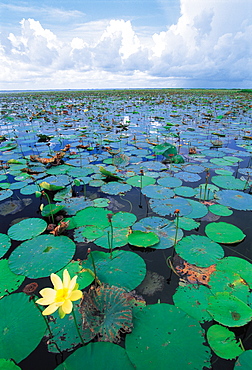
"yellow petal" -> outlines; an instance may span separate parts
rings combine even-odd
[[[54,286],[54,289],[58,290],[63,288],[63,284],[62,281],[59,276],[53,273],[52,273],[50,277],[52,282]]]
[[[63,312],[66,314],[67,314],[71,313],[73,306],[72,301],[71,303],[70,299],[69,299],[65,300],[65,301],[61,307]]]
[[[53,302],[54,302],[56,295],[56,291],[54,289],[50,288],[45,288],[43,289],[39,292],[42,297],[43,297],[42,299],[47,302],[49,303],[44,303],[42,304],[48,305],[52,303]],[[41,304],[43,303],[38,303]]]
[[[65,269],[63,273],[63,288],[68,288],[69,286],[70,280],[70,276],[67,269]]]
[[[76,290],[72,291],[72,292],[69,298],[71,301],[75,301],[82,298],[83,294],[81,290]]]
[[[69,289],[70,291],[74,290],[76,284],[77,276],[76,274],[71,280],[69,284]]]
[[[56,303],[53,303],[47,307],[42,313],[44,315],[49,315],[55,312],[59,307]]]

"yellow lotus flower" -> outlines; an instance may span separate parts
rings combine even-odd
[[[77,290],[78,288],[78,284],[76,284],[77,276],[73,276],[72,280],[66,268],[63,273],[63,282],[58,275],[52,273],[50,277],[54,288],[45,288],[40,291],[42,297],[35,302],[42,305],[49,305],[42,313],[44,315],[49,315],[53,313],[58,309],[60,318],[62,318],[67,314],[71,313],[73,306],[72,302],[82,298],[83,294],[81,290]]]

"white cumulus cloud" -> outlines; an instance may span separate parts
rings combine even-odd
[[[30,18],[20,20],[20,32],[10,32],[7,37],[2,40],[0,51],[2,65],[1,74],[2,85],[8,87],[15,79],[17,87],[20,80],[20,87],[27,88],[38,88],[43,85],[49,88],[63,87],[68,88],[125,87],[135,86],[144,87],[152,86],[163,87],[167,86],[194,87],[200,85],[206,87],[248,87],[252,81],[252,45],[251,41],[252,23],[247,0],[180,0],[180,16],[175,23],[169,26],[161,32],[153,34],[148,41],[143,43],[131,21],[120,19],[102,20],[98,22],[90,22],[80,24],[63,36],[52,32],[49,28],[44,28],[40,21]]]

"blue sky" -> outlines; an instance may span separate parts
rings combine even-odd
[[[30,1],[6,0],[0,3],[1,29],[0,59],[1,57],[0,90],[27,89],[68,89],[180,87],[189,88],[252,88],[252,0],[86,0],[58,1],[52,0]]]

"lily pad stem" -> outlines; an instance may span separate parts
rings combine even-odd
[[[73,309],[72,311],[75,324],[76,328],[77,331],[82,344],[82,345],[86,345],[85,344],[81,335],[80,332],[77,322],[75,313],[74,309],[74,305],[73,304]]]

